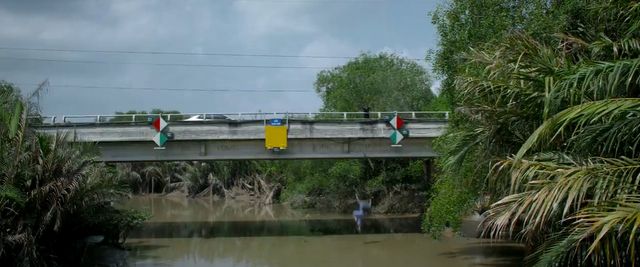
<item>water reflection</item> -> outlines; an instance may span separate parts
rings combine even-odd
[[[419,232],[420,219],[415,215],[393,216],[372,216],[365,219],[362,226],[363,234],[357,234],[356,225],[351,214],[324,213],[317,211],[299,211],[277,205],[265,207],[246,203],[214,202],[204,200],[157,198],[135,198],[120,204],[127,207],[144,208],[150,211],[154,217],[142,229],[133,232],[127,244],[130,249],[123,258],[127,261],[109,265],[148,266],[348,266],[378,267],[383,266],[520,266],[522,261],[522,247],[511,244],[486,244],[477,239],[462,239],[434,240]]]
[[[344,214],[318,211],[316,210],[295,210],[285,205],[273,204],[275,205],[261,205],[247,202],[233,201],[213,201],[207,198],[195,199],[180,197],[177,198],[167,197],[142,196],[144,197],[134,197],[118,204],[122,207],[146,210],[152,214],[151,222],[181,222],[224,221],[288,220],[297,219],[337,219],[352,218],[351,214]],[[374,218],[387,216],[371,216]]]
[[[418,233],[420,228],[420,221],[418,216],[410,217],[368,218],[364,220],[360,232],[353,219],[317,219],[309,220],[305,219],[293,220],[240,221],[198,222],[150,222],[145,224],[144,228],[131,233],[130,237],[135,238],[203,238],[226,237],[273,236],[307,236],[330,235],[341,235],[362,233],[369,234],[402,233]]]

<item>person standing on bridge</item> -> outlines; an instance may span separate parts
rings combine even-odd
[[[367,106],[362,108],[364,114],[364,118],[368,118],[366,119],[370,118],[370,107]]]

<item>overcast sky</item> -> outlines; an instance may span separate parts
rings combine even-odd
[[[38,1],[2,0],[0,4],[0,65],[0,79],[18,84],[25,91],[33,90],[34,84],[49,78],[49,92],[40,100],[44,113],[50,115],[73,114],[106,114],[125,110],[174,109],[187,112],[317,111],[321,105],[320,98],[312,91],[316,73],[325,67],[333,67],[344,63],[349,59],[260,57],[254,56],[241,57],[200,55],[207,53],[353,57],[362,52],[394,52],[410,58],[424,58],[427,50],[437,47],[437,35],[428,15],[440,1],[416,0],[178,0],[117,0]],[[121,53],[81,53],[77,52],[18,50],[4,48],[33,48],[83,50],[188,52],[192,55]],[[129,88],[156,88],[189,89],[185,91],[161,91],[133,90]],[[301,90],[305,92],[240,92],[236,90]],[[66,86],[120,87],[120,89],[64,87]],[[190,89],[221,89],[230,91],[203,92]],[[247,66],[269,66],[269,68],[256,68]]]

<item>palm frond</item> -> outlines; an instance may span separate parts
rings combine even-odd
[[[627,98],[625,99],[612,99],[590,102],[568,108],[559,113],[539,126],[521,147],[515,158],[522,158],[529,150],[551,144],[557,144],[556,140],[565,140],[570,137],[585,131],[589,131],[593,125],[604,124],[609,124],[624,120],[630,120],[631,124],[623,124],[623,129],[612,127],[606,132],[596,131],[599,135],[608,137],[605,144],[619,144],[616,138],[622,130],[625,135],[629,135],[635,141],[630,143],[634,152],[637,148],[640,129],[635,127],[640,119],[640,99],[634,98]]]
[[[633,58],[629,59],[622,59],[610,61],[597,61],[593,62],[585,61],[580,62],[572,73],[561,80],[550,94],[550,97],[556,97],[567,101],[569,105],[575,105],[590,101],[595,101],[612,98],[628,97],[635,93],[636,88],[640,85],[640,76],[637,74],[640,66],[640,58]]]
[[[466,120],[453,120],[444,141],[449,143],[443,154],[443,159],[458,162],[462,159],[468,161],[465,148],[470,145],[485,152],[478,158],[472,158],[475,166],[492,165],[485,178],[488,193],[499,199],[486,213],[484,234],[494,237],[510,237],[525,242],[534,249],[531,259],[540,266],[608,265],[628,266],[640,261],[636,252],[638,207],[636,201],[625,197],[640,191],[640,30],[640,3],[636,1],[595,1],[581,8],[577,26],[568,32],[555,35],[560,45],[539,42],[525,34],[513,34],[494,47],[473,50],[464,57],[466,69],[455,77],[456,100],[463,106],[456,108]],[[456,170],[444,169],[444,177],[455,176]],[[482,135],[472,135],[474,129],[482,129]]]
[[[495,203],[487,213],[486,224],[487,232],[496,237],[507,232],[512,236],[517,233],[525,237],[530,234],[544,232],[556,222],[564,221],[587,205],[598,205],[620,196],[636,192],[640,183],[640,160],[625,158],[595,158],[587,160],[569,160],[565,157],[565,162],[557,162],[558,156],[544,159],[530,160],[505,160],[499,164],[511,166],[502,169],[510,172],[512,179],[512,191],[510,195]]]
[[[637,245],[640,240],[640,202],[640,195],[624,195],[612,201],[584,208],[567,220],[573,222],[559,240],[553,240],[553,245],[538,256],[537,266],[549,266],[555,263],[572,260],[583,265],[630,266],[635,266],[640,258],[637,251]]]

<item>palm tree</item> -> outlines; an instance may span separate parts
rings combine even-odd
[[[130,163],[120,163],[115,165],[115,169],[116,175],[120,181],[126,182],[129,186],[130,190],[134,193],[142,193],[144,186],[143,178],[139,169],[136,164]]]
[[[193,163],[185,165],[185,171],[182,173],[176,175],[181,180],[183,185],[187,187],[189,196],[195,196],[200,195],[208,190],[211,190],[213,184],[216,179],[213,175],[214,169],[214,165],[206,162],[193,162]]]
[[[543,123],[522,146],[517,154],[496,164],[499,170],[510,176],[511,193],[499,201],[488,211],[486,230],[493,236],[499,236],[504,233],[516,233],[527,243],[541,246],[533,258],[539,258],[538,266],[547,266],[558,262],[603,265],[613,262],[618,266],[627,266],[639,260],[635,246],[640,237],[636,231],[640,224],[640,160],[638,152],[640,141],[640,98],[622,98],[589,102],[568,108]],[[560,151],[548,145],[556,143],[556,139],[562,139],[566,147]],[[534,148],[539,148],[540,152],[528,154]],[[545,236],[552,237],[543,242]]]
[[[449,176],[463,175],[463,179],[474,181],[496,201],[486,214],[484,233],[493,238],[510,237],[524,242],[535,250],[529,259],[540,266],[559,265],[606,265],[625,266],[634,265],[640,259],[635,245],[640,239],[640,98],[640,3],[625,1],[595,1],[593,7],[582,14],[581,23],[576,29],[556,36],[560,45],[541,43],[522,33],[514,33],[500,47],[474,50],[467,56],[470,63],[466,72],[456,79],[460,94],[460,104],[445,139],[444,170]],[[475,172],[461,173],[462,165],[478,166]]]
[[[188,164],[184,162],[157,162],[155,163],[150,163],[146,164],[142,170],[146,178],[151,184],[151,192],[154,193],[155,191],[154,186],[157,182],[161,182],[162,190],[160,190],[164,193],[169,193],[169,190],[176,186],[172,186],[172,178],[176,177],[177,174],[183,172]]]
[[[28,117],[34,114],[29,102],[24,100],[12,85],[0,81],[0,163],[0,191],[0,260],[9,265],[21,266],[43,265],[61,258],[60,253],[71,247],[71,243],[92,231],[107,235],[107,229],[124,230],[125,225],[135,224],[139,217],[113,209],[107,204],[126,193],[125,188],[101,165],[93,164],[94,154],[89,151],[90,147],[66,142],[66,135],[44,136],[37,134],[30,129]],[[103,221],[93,223],[92,218],[100,215]]]

